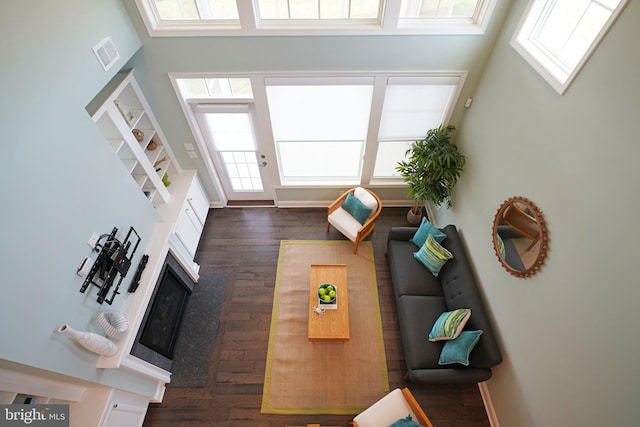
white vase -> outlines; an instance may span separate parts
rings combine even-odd
[[[112,341],[105,337],[92,332],[87,332],[74,330],[68,324],[62,324],[56,331],[60,333],[67,333],[73,337],[81,345],[88,350],[97,354],[105,356],[110,356],[114,354],[118,351],[118,346]]]
[[[128,329],[128,322],[125,316],[120,312],[112,310],[101,311],[97,316],[98,322],[109,338],[118,340],[125,336]]]

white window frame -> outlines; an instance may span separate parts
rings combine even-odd
[[[361,180],[364,161],[364,151],[367,145],[367,136],[364,134],[362,140],[358,139],[305,141],[299,141],[299,143],[311,142],[325,143],[329,144],[339,142],[357,143],[360,144],[360,153],[357,155],[358,161],[357,169],[354,175],[342,176],[335,176],[331,178],[315,176],[301,177],[286,177],[283,169],[282,158],[282,148],[281,143],[288,143],[294,141],[276,141],[272,133],[271,138],[275,147],[278,160],[279,174],[279,179],[282,186],[329,185],[357,185]],[[356,86],[360,85],[374,87],[375,80],[373,76],[354,76],[340,75],[342,76],[300,77],[281,77],[271,76],[264,79],[265,89],[270,86],[321,86],[325,85],[336,86]],[[369,128],[372,120],[369,111]]]
[[[560,60],[551,52],[544,49],[535,39],[537,32],[546,18],[545,14],[549,6],[557,0],[530,0],[511,40],[511,45],[548,83],[562,96],[577,76],[626,5],[629,0],[621,0],[599,32],[576,66],[572,68],[564,64],[560,64]]]
[[[169,73],[169,77],[199,148],[202,153],[206,153],[208,149],[194,111],[197,103],[222,103],[226,104],[241,103],[253,103],[253,113],[255,114],[256,136],[262,143],[262,151],[266,151],[270,159],[277,159],[276,146],[271,126],[266,90],[266,81],[271,78],[292,78],[296,80],[307,78],[316,80],[320,77],[341,77],[343,82],[348,82],[352,79],[373,78],[374,89],[371,114],[368,133],[364,146],[364,160],[359,181],[352,184],[397,188],[406,186],[401,177],[393,178],[389,177],[373,178],[373,172],[377,153],[379,128],[386,86],[390,78],[399,77],[417,78],[419,80],[426,78],[447,78],[458,79],[457,88],[449,106],[443,117],[443,124],[447,125],[464,87],[468,72],[460,70],[433,72],[377,72],[373,71],[333,72],[262,72],[240,73],[229,72],[203,73]],[[186,100],[182,98],[177,79],[186,78],[235,78],[251,78],[254,99],[192,99]],[[336,187],[336,183],[292,182],[282,182],[280,178],[278,168],[273,168],[273,174],[268,176],[273,188],[303,188]],[[223,195],[222,187],[209,156],[203,156],[204,163],[217,190]]]
[[[498,0],[480,0],[475,16],[469,19],[436,18],[422,19],[399,18],[401,0],[379,0],[383,2],[379,19],[325,20],[292,20],[258,21],[252,0],[236,0],[239,14],[239,20],[188,20],[162,21],[153,0],[134,0],[148,32],[151,37],[208,36],[258,36],[271,35],[276,36],[319,35],[437,35],[484,34],[490,17]]]

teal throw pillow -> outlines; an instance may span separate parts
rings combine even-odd
[[[422,427],[421,424],[417,423],[418,422],[413,421],[411,415],[409,415],[405,418],[402,418],[398,420],[389,426],[390,427]]]
[[[439,365],[445,365],[457,363],[467,366],[469,365],[469,355],[479,340],[482,333],[481,329],[474,331],[463,331],[456,339],[448,341],[444,345],[439,358]]]
[[[447,236],[434,226],[423,216],[421,224],[416,232],[410,241],[414,243],[417,247],[422,247],[426,241],[429,234],[431,234],[438,243],[441,243]]]
[[[434,324],[429,334],[429,341],[453,340],[461,333],[471,314],[471,310],[464,308],[462,309],[458,309],[442,313]]]
[[[348,212],[352,216],[361,224],[364,224],[371,214],[372,210],[366,206],[356,197],[351,193],[349,193],[346,198],[342,206],[342,208]]]
[[[414,253],[414,258],[423,264],[433,275],[437,277],[440,271],[447,261],[453,258],[453,255],[446,249],[439,244],[432,235],[428,235],[426,242],[422,246],[419,251]]]

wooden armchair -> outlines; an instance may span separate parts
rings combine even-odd
[[[433,427],[430,421],[408,388],[397,388],[376,402],[364,411],[356,416],[349,425],[352,427],[387,427],[394,423],[400,419],[411,415],[411,420],[425,427]]]
[[[328,207],[328,212],[326,230],[329,231],[331,224],[346,237],[354,243],[354,253],[357,253],[359,243],[374,231],[375,222],[381,211],[382,205],[380,198],[374,193],[361,187],[350,188]],[[350,214],[342,208],[342,206],[349,193],[353,194],[358,200],[371,209],[371,213],[363,225],[359,222]]]
[[[503,219],[504,223],[512,228],[516,232],[532,241],[528,248],[525,250],[530,250],[539,240],[541,236],[541,228],[535,216],[526,211],[523,206],[516,202],[508,206],[503,213]]]

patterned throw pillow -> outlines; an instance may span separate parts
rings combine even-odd
[[[483,330],[478,330],[476,331],[464,331],[455,339],[446,342],[442,349],[438,363],[441,365],[445,365],[457,363],[467,366],[469,365],[469,357],[470,353],[479,340]]]
[[[453,255],[446,249],[439,244],[432,235],[428,235],[426,242],[422,246],[419,251],[414,253],[414,258],[421,262],[433,275],[437,277],[441,269],[448,260],[453,258]]]
[[[501,256],[505,261],[506,259],[506,251],[504,242],[500,235],[496,234],[496,235],[498,250]]]
[[[437,228],[430,223],[424,216],[421,223],[421,224],[416,232],[410,241],[419,247],[423,246],[427,239],[428,235],[432,235],[437,242],[440,243],[448,236],[442,232]]]
[[[442,313],[434,324],[429,334],[429,341],[453,340],[461,333],[471,314],[471,310],[466,308],[462,309],[458,309]]]
[[[360,224],[364,224],[371,214],[372,210],[366,206],[356,197],[351,193],[349,193],[346,198],[342,206],[342,208],[354,217]]]

